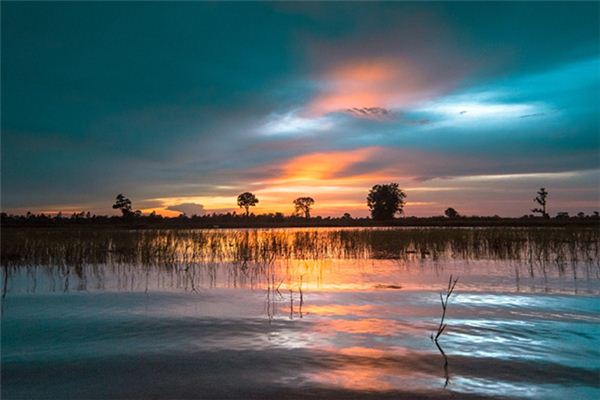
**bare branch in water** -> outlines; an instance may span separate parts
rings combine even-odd
[[[303,302],[303,296],[302,285],[303,275],[300,275],[300,279],[299,290],[300,298],[299,313],[301,319],[303,316],[302,312]]]
[[[438,328],[436,334],[431,334],[431,338],[442,355],[444,359],[444,363],[445,381],[444,388],[446,388],[449,382],[448,365],[448,359],[446,355],[438,341],[438,340],[447,327],[445,320],[449,300],[454,291],[456,285],[458,281],[458,277],[454,280],[452,274],[449,279],[446,293],[440,293],[440,298],[442,306],[442,314]]]

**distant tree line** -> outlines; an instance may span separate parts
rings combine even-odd
[[[43,214],[10,215],[3,212],[0,217],[0,223],[3,227],[11,227],[94,226],[138,228],[219,228],[254,227],[279,227],[328,226],[332,227],[353,226],[357,227],[380,226],[562,226],[573,225],[600,226],[600,217],[597,212],[589,216],[582,213],[572,217],[566,213],[558,213],[556,217],[550,218],[542,218],[530,215],[526,215],[518,218],[504,218],[497,216],[459,216],[455,218],[444,216],[396,218],[392,220],[374,220],[369,217],[353,217],[347,214],[339,217],[330,217],[312,216],[307,220],[304,216],[296,215],[285,215],[279,212],[256,215],[232,212],[189,216],[182,214],[176,217],[164,217],[155,213],[129,218],[118,216],[95,215],[88,212],[81,212],[66,216],[62,214],[51,215]]]
[[[299,197],[293,201],[294,213],[288,217],[281,212],[255,215],[250,212],[250,208],[258,204],[259,200],[253,193],[245,192],[237,196],[237,204],[244,212],[240,214],[233,212],[189,216],[182,214],[177,217],[164,217],[154,212],[144,216],[140,210],[134,210],[130,199],[120,192],[111,208],[121,211],[121,216],[99,216],[86,212],[74,213],[67,217],[60,213],[53,215],[43,214],[10,215],[2,212],[0,221],[3,226],[42,226],[65,225],[132,225],[140,227],[150,226],[231,227],[254,226],[333,226],[444,225],[468,226],[477,225],[553,225],[557,220],[560,225],[568,222],[577,224],[588,223],[599,225],[600,216],[597,211],[590,215],[585,215],[582,211],[574,217],[565,212],[558,212],[555,218],[550,218],[547,209],[548,191],[541,187],[533,201],[540,206],[532,209],[532,214],[517,218],[462,216],[454,207],[448,207],[444,212],[444,216],[424,217],[406,217],[399,219],[394,217],[403,214],[407,196],[397,183],[374,185],[367,195],[367,205],[370,211],[370,217],[353,218],[348,212],[339,217],[311,217],[311,211],[316,201],[311,196]]]

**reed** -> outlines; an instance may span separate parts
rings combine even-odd
[[[312,228],[232,230],[198,229],[194,230],[134,230],[14,229],[2,230],[0,264],[4,266],[48,266],[117,265],[126,264],[167,268],[228,262],[237,265],[242,271],[251,268],[253,264],[266,264],[276,259],[293,260],[356,259],[423,260],[476,260],[483,259],[523,261],[530,265],[530,274],[541,273],[551,265],[563,274],[570,264],[585,263],[591,274],[600,272],[600,231],[595,229],[571,228],[432,228],[316,229]]]

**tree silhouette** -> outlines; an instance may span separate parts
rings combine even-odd
[[[540,208],[537,207],[531,210],[534,213],[540,213],[542,217],[546,218],[550,217],[549,216],[546,211],[546,203],[547,203],[546,199],[548,195],[548,192],[542,187],[537,193],[538,196],[535,197],[533,201],[540,205],[542,207]]]
[[[134,214],[132,211],[132,202],[121,193],[116,196],[116,200],[112,207],[114,209],[119,209],[122,213],[123,217],[128,217]]]
[[[371,215],[374,220],[388,220],[393,219],[395,214],[398,213],[402,214],[405,203],[406,194],[400,189],[398,183],[389,183],[391,184],[376,185],[372,187],[367,197],[368,206],[371,212]]]
[[[295,207],[295,212],[298,214],[304,214],[305,218],[308,220],[310,217],[310,211],[315,202],[313,198],[309,197],[301,197],[294,200],[293,203]]]
[[[450,207],[451,208],[447,208],[444,213],[447,217],[451,219],[456,218],[460,215],[459,214],[454,208]]]
[[[244,192],[238,196],[237,201],[238,206],[245,209],[246,216],[249,216],[249,209],[251,206],[255,206],[259,201],[254,194],[253,194],[249,192]]]

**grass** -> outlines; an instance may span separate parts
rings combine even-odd
[[[411,265],[418,267],[432,261],[435,267],[456,259],[466,265],[472,260],[493,260],[514,263],[517,288],[523,275],[547,277],[572,275],[573,279],[600,279],[600,233],[597,229],[579,228],[309,228],[283,229],[204,229],[116,230],[36,228],[2,230],[0,262],[3,272],[3,293],[6,293],[7,278],[17,269],[25,268],[29,271],[45,271],[64,283],[60,289],[68,291],[72,282],[84,289],[89,279],[99,285],[103,285],[105,274],[109,271],[123,278],[123,286],[127,280],[133,286],[133,279],[143,279],[147,288],[150,277],[158,270],[162,271],[161,275],[192,291],[201,280],[211,287],[217,282],[217,271],[224,267],[232,282],[254,286],[268,281],[275,295],[280,280],[275,281],[274,264],[282,271],[299,261],[311,269],[335,259],[342,260],[390,260],[400,267]],[[384,284],[385,289],[396,289],[402,287],[392,282]]]
[[[252,264],[270,262],[276,259],[315,260],[328,259],[394,259],[398,260],[421,259],[446,260],[452,259],[475,260],[479,259],[516,260],[526,262],[530,267],[530,273],[543,273],[544,269],[554,266],[562,273],[566,273],[571,263],[585,263],[595,270],[600,269],[600,230],[585,228],[358,228],[352,229],[324,228],[217,230],[213,229],[177,230],[117,230],[24,228],[2,230],[0,263],[4,266],[20,266],[114,264],[159,265],[165,267],[199,265],[223,262],[234,263],[243,269]]]

